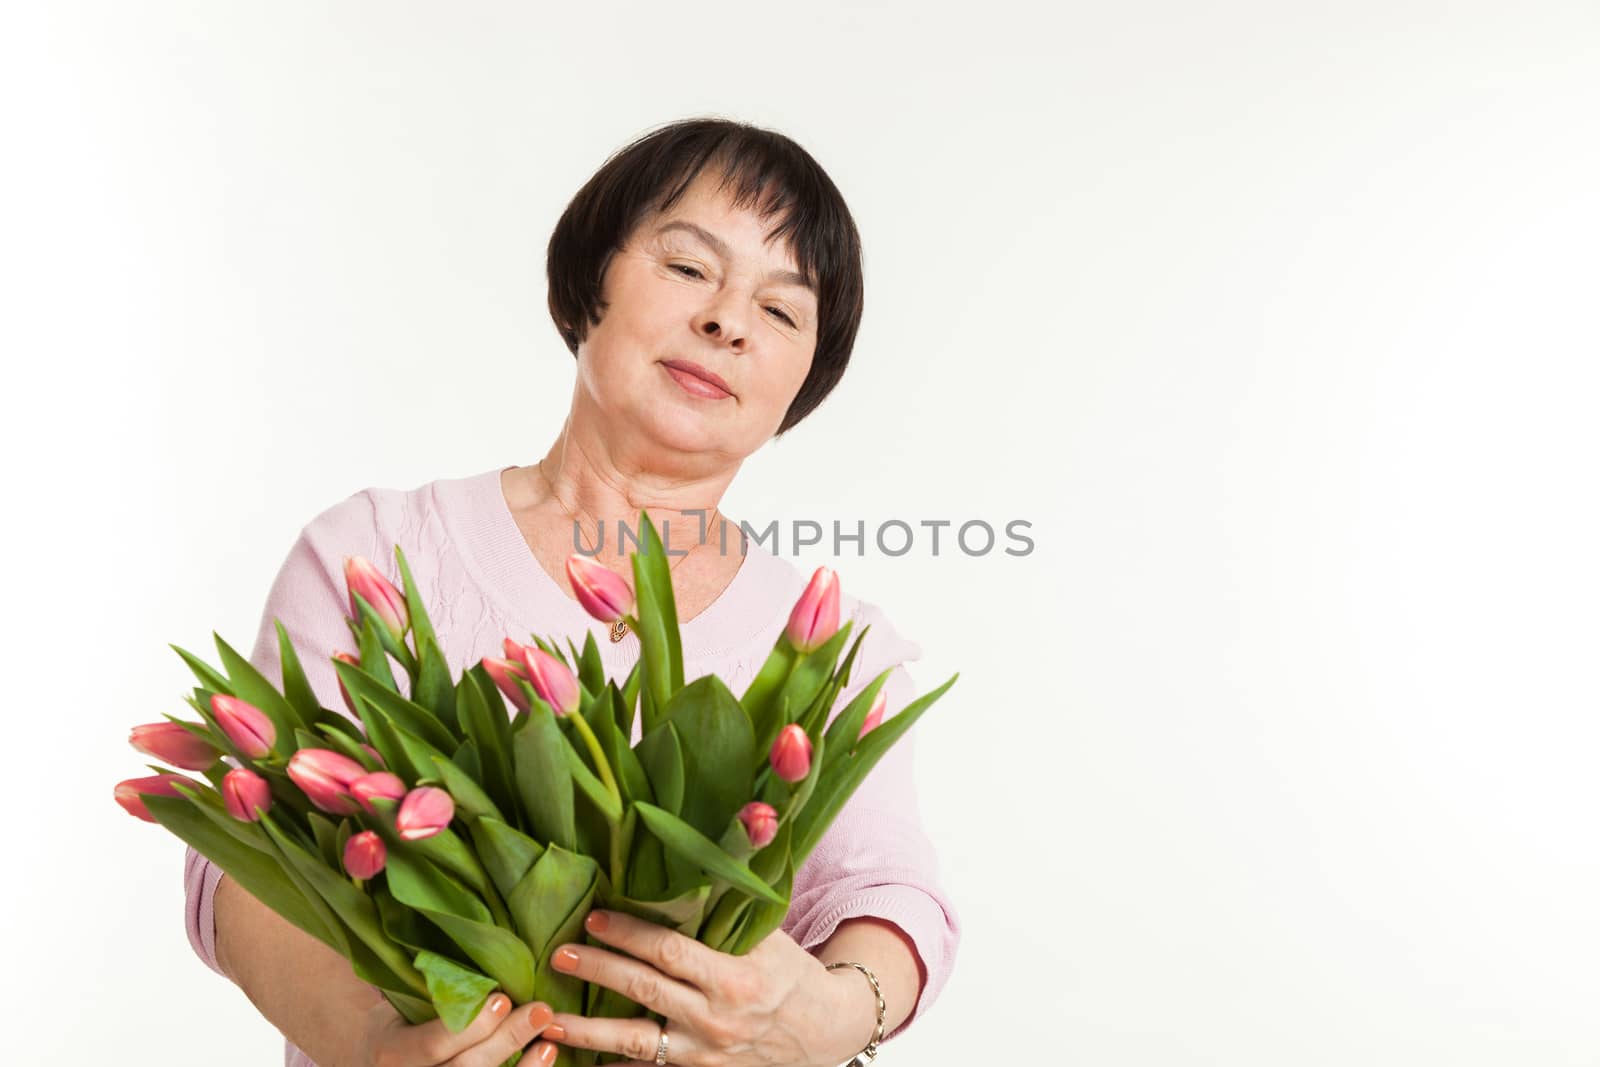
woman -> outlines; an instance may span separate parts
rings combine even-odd
[[[806,152],[782,135],[729,121],[694,119],[656,130],[612,157],[576,196],[557,225],[548,249],[549,309],[578,366],[570,410],[562,430],[538,461],[403,490],[368,488],[325,510],[302,529],[270,592],[251,661],[274,679],[280,669],[274,620],[283,622],[325,707],[343,707],[330,657],[349,648],[342,565],[357,554],[392,572],[393,543],[405,552],[455,672],[500,652],[504,636],[597,634],[608,675],[623,678],[639,654],[634,635],[609,633],[578,607],[564,565],[575,547],[628,577],[633,540],[616,536],[646,509],[667,537],[688,678],[715,672],[739,692],[765,658],[806,582],[799,570],[750,539],[717,506],[746,456],[802,420],[832,390],[846,367],[863,306],[857,229],[834,185]],[[289,1040],[288,1064],[496,1066],[518,1048],[539,1065],[553,1062],[559,1044],[680,1065],[835,1065],[866,1049],[879,1027],[890,1038],[932,1003],[949,974],[960,935],[956,915],[937,884],[937,862],[918,824],[911,772],[911,731],[867,778],[797,875],[786,923],[744,958],[724,954],[630,916],[595,911],[586,922],[592,942],[558,948],[553,965],[623,992],[668,1021],[587,1019],[494,996],[467,1030],[452,1035],[437,1021],[411,1027],[338,956],[272,913],[191,850],[186,875],[190,939],[205,962],[234,980]],[[890,715],[916,694],[903,663],[920,654],[875,608],[844,593],[841,613],[870,630],[836,711],[885,668]]]

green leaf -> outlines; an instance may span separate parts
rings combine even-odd
[[[176,645],[168,644],[181,657],[200,681],[208,693],[203,701],[209,706],[209,694],[219,692],[235,696],[226,677],[191,653]]]
[[[411,631],[416,638],[431,640],[437,645],[437,638],[426,609],[426,604],[415,583],[403,551],[397,542],[393,547],[397,565],[401,579],[403,596],[406,601]]]
[[[740,807],[751,798],[757,765],[756,748],[752,727],[740,704],[719,678],[710,674],[683,687],[671,698],[663,719],[672,725],[681,745],[684,779],[695,787],[686,791],[677,814],[707,838],[719,836]]]
[[[361,742],[344,731],[326,722],[319,722],[316,728],[322,735],[315,747],[325,747],[337,752],[359,763],[371,773],[383,769],[373,757],[362,746]]]
[[[727,854],[713,841],[668,811],[647,803],[635,803],[641,818],[652,833],[662,840],[668,849],[686,858],[710,874],[755,897],[775,902],[780,901],[771,888],[742,863]]]
[[[654,803],[671,812],[678,813],[683,805],[685,786],[684,759],[677,731],[670,722],[664,722],[643,737],[636,750],[639,759],[647,775],[655,797]]]
[[[471,826],[472,838],[483,863],[500,892],[508,896],[544,852],[538,842],[496,818],[484,816],[477,819]]]
[[[575,655],[578,666],[578,676],[582,685],[591,693],[600,693],[606,688],[606,680],[603,662],[592,630],[586,632],[585,641],[581,652]]]
[[[211,820],[193,800],[149,794],[144,799],[148,811],[162,826],[219,867],[251,895],[296,927],[340,952],[341,939],[318,916],[317,912],[283,872],[278,857],[258,825],[240,823],[240,834]],[[250,844],[240,838],[253,826],[261,844]]]
[[[513,890],[508,903],[516,926],[537,960],[537,994],[557,1012],[581,1012],[584,1002],[583,981],[555,970],[550,964],[554,949],[563,943],[582,943],[584,920],[591,908],[599,879],[599,869],[593,859],[552,845]]]
[[[384,647],[384,626],[370,604],[357,593],[356,601],[367,608],[361,619],[345,619],[355,637],[355,645],[362,661],[362,670],[381,681],[385,688],[397,694],[401,687],[395,684],[395,669],[389,665],[389,654]],[[333,666],[336,671],[343,659],[335,659]]]
[[[694,937],[703,918],[710,887],[709,883],[702,883],[666,900],[639,900],[614,894],[602,901],[604,907],[629,914],[650,922],[674,928],[689,937]]]
[[[429,996],[447,1030],[453,1033],[461,1033],[476,1018],[497,986],[494,980],[462,966],[443,956],[425,950],[418,953],[415,959],[415,966],[425,977]]]
[[[636,661],[620,689],[622,700],[620,709],[615,715],[619,730],[631,743],[635,711],[639,697],[643,677],[640,662]]]
[[[496,925],[488,909],[467,888],[414,853],[402,848],[390,852],[385,868],[386,885],[398,902],[416,910],[441,929],[467,956],[497,982],[516,1003],[534,999],[534,959],[529,947],[510,930]]]
[[[574,747],[569,742],[566,746],[568,767],[573,783],[598,810],[608,824],[615,824],[622,816],[622,809],[619,801],[592,772]]]
[[[465,736],[458,717],[456,690],[452,682],[448,664],[435,638],[430,635],[417,637],[420,646],[418,675],[412,700],[430,711],[457,740]]]
[[[286,629],[275,617],[274,622],[278,643],[285,700],[295,709],[301,724],[316,724],[322,715],[320,703],[306,676]]]
[[[856,743],[854,750],[824,768],[812,799],[795,818],[793,852],[796,868],[803,864],[839,811],[883,755],[959,677],[958,672],[937,688],[915,699],[896,715],[888,718]],[[846,749],[848,745],[839,745],[834,751]]]
[[[422,739],[439,751],[451,751],[459,742],[428,709],[407,699],[368,671],[364,658],[361,667],[341,661],[334,661],[336,672],[353,698],[358,700],[365,699],[381,710],[399,727]]]
[[[456,703],[465,737],[473,742],[479,755],[482,773],[481,780],[484,791],[505,811],[515,806],[515,776],[512,761],[512,736],[505,699],[480,664],[463,673],[456,690]]]
[[[786,700],[789,713],[796,715],[803,712],[831,678],[840,651],[853,624],[847,620],[822,646],[800,657],[780,691],[781,699]],[[756,739],[759,751],[767,752],[786,723],[775,718],[765,724],[766,732],[758,734]]]
[[[514,736],[515,772],[522,811],[536,839],[553,844],[570,851],[576,851],[576,829],[572,778],[567,755],[569,747],[549,707],[538,702],[531,708],[527,725]]]
[[[724,949],[734,955],[745,955],[781,926],[786,916],[792,891],[795,865],[786,853],[782,873],[775,889],[783,901],[782,905],[762,900],[752,901],[749,910],[737,928],[729,946]]]
[[[403,637],[398,639],[390,630],[373,605],[358,593],[352,593],[350,598],[354,604],[363,630],[369,625],[373,627],[374,634],[384,652],[399,662],[409,675],[415,671],[416,659],[412,652],[403,642]]]
[[[842,690],[848,686],[851,672],[863,640],[872,627],[868,625],[858,634],[852,643],[844,661],[797,720],[808,735],[816,738],[826,724],[827,717]]]
[[[232,648],[214,631],[213,636],[224,666],[228,672],[232,695],[257,707],[269,717],[281,737],[292,736],[295,728],[309,725],[275,687],[247,659]]]
[[[646,511],[641,511],[639,549],[630,557],[635,580],[637,634],[644,671],[644,683],[650,694],[649,711],[661,713],[673,694],[684,686],[682,648],[669,564],[664,548]],[[648,714],[643,725],[646,732],[654,728],[656,722]]]
[[[829,724],[824,735],[829,744],[830,754],[829,758],[834,764],[845,758],[853,748],[872,703],[894,669],[890,667],[881,672],[861,690]]]
[[[385,936],[373,900],[343,877],[327,867],[276,825],[276,812],[272,812],[260,822],[286,862],[286,867],[303,879],[338,917],[345,927],[368,949],[374,963],[392,972],[406,988],[418,993],[425,991],[425,984],[407,957]],[[355,942],[350,942],[351,958],[355,959]]]
[[[504,822],[505,818],[497,805],[482,789],[469,773],[457,765],[454,760],[438,755],[433,758],[434,778],[454,799],[457,813],[470,825],[478,819],[487,817]]]
[[[783,722],[774,723],[778,713],[777,698],[800,654],[785,635],[781,635],[756,676],[741,698],[741,703],[750,719],[756,737],[775,736]]]
[[[334,870],[342,870],[342,855],[339,849],[338,840],[339,833],[338,826],[325,816],[317,812],[310,812],[307,817],[323,861]]]

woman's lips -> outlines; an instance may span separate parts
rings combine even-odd
[[[717,399],[730,398],[734,395],[730,391],[698,375],[703,374],[714,377],[709,372],[686,361],[662,361],[662,364],[668,373],[688,394],[709,399]],[[688,369],[695,368],[695,372]]]

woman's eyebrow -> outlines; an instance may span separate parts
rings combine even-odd
[[[656,231],[658,235],[677,230],[688,232],[699,239],[725,260],[733,258],[731,251],[725,242],[718,236],[695,223],[683,220],[674,220],[661,225]],[[788,284],[811,290],[803,275],[790,270],[776,270],[768,273],[765,280]]]

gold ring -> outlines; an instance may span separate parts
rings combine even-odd
[[[663,1024],[659,1037],[654,1062],[657,1067],[666,1067],[669,1041],[667,1032]]]

